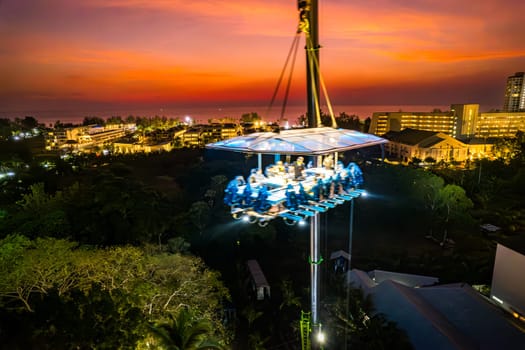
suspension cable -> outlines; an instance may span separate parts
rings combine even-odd
[[[279,123],[283,121],[286,108],[290,90],[292,78],[296,60],[297,53],[299,45],[299,40],[301,32],[305,33],[307,44],[307,58],[310,63],[309,68],[310,79],[313,85],[320,83],[324,97],[326,101],[332,123],[332,127],[336,128],[337,124],[332,107],[320,68],[319,62],[314,52],[319,48],[313,48],[312,42],[309,33],[309,27],[307,19],[300,22],[298,29],[294,38],[286,59],[285,64],[282,70],[275,89],[270,103],[265,114],[268,116],[277,96],[280,86],[282,82],[291,57],[292,57],[292,60],[283,102],[279,119]],[[315,109],[317,124],[322,127],[322,122],[320,112],[320,97],[315,87],[311,93],[313,94]],[[319,83],[315,77],[314,66],[318,73]]]
[[[319,63],[316,55],[312,52],[310,53],[309,54],[309,58],[314,64],[316,68],[319,75],[319,78],[324,97],[325,97],[330,116],[331,117],[332,127],[337,128],[337,124],[332,107],[324,81],[322,74],[320,70]],[[306,40],[307,40],[310,47],[312,47],[312,44],[310,36],[306,32]],[[318,91],[315,88],[314,91]],[[315,83],[314,79],[312,81]]]
[[[299,44],[299,37],[300,36],[296,35],[297,40],[295,42],[295,48],[293,52],[293,56],[292,63],[289,76],[288,75],[288,80],[282,107],[279,122],[282,122],[285,112],[289,95],[291,83],[295,65]]]
[[[317,93],[317,89],[315,87],[311,93],[313,94],[315,110],[316,117],[317,123],[318,126],[322,126],[322,121],[320,116],[319,97]],[[314,67],[312,64],[308,64],[309,68],[310,79],[312,83],[312,84],[316,84],[315,78]],[[307,49],[307,55],[309,62],[313,61],[314,60],[310,57],[315,55],[314,51],[317,49],[313,48],[315,49]]]
[[[290,75],[288,81],[288,86],[286,92],[285,101],[282,108],[280,117],[279,121],[282,120],[285,108],[285,104],[287,100],[288,96],[290,83],[297,52],[299,42],[299,38],[300,33],[298,32],[294,37],[294,38],[286,59],[285,64],[281,72],[277,83],[270,103],[267,109],[266,115],[269,116],[269,113],[274,103],[282,81],[287,68],[290,61],[290,58],[293,54],[293,60]]]

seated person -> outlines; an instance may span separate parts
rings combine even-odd
[[[247,208],[252,206],[253,202],[252,194],[253,192],[249,182],[246,185],[242,194],[242,207]]]
[[[237,176],[235,179],[230,181],[227,186],[225,190],[224,204],[232,206],[241,202],[241,197],[238,193],[239,189],[239,186],[242,186],[246,184],[245,179],[241,176]]]
[[[357,187],[363,184],[363,175],[361,170],[358,165],[352,162],[348,164],[347,168],[347,172],[351,180],[352,184],[353,187]]]
[[[239,175],[240,176],[236,176],[235,180],[238,186],[241,186],[246,185],[246,181],[245,181],[244,177]]]
[[[311,198],[311,197],[306,191],[302,183],[299,183],[299,193],[297,196],[298,204],[308,204],[308,202]]]
[[[286,189],[285,196],[286,194],[285,207],[291,210],[296,210],[297,208],[298,202],[297,195],[292,185],[290,184],[289,184]]]
[[[269,178],[275,176],[277,176],[277,169],[275,165],[276,164],[272,164],[272,165],[267,166],[265,170],[265,176]]]
[[[266,169],[266,175],[267,177],[278,176],[282,175],[286,173],[284,165],[282,161],[277,161],[277,163],[275,164],[269,165]]]
[[[342,174],[338,172],[333,180],[333,184],[334,194],[345,194],[344,188],[343,185],[343,181],[341,175]]]
[[[261,185],[258,189],[258,195],[255,201],[254,208],[255,211],[259,213],[263,213],[270,209],[271,206],[268,200],[269,193],[267,188],[266,185]]]
[[[332,198],[334,194],[334,187],[333,178],[332,176],[328,176],[330,177],[324,179],[323,182],[323,188],[322,188],[324,196],[325,199],[330,198]]]
[[[285,174],[286,172],[286,168],[282,161],[277,161],[276,165],[276,169],[279,174]]]
[[[334,160],[332,155],[328,155],[324,158],[323,163],[323,165],[326,170],[333,170],[334,164]]]
[[[302,157],[298,157],[296,161],[293,163],[294,179],[299,180],[300,180],[304,179],[304,175],[303,173],[305,169],[304,158]]]
[[[318,201],[322,199],[323,191],[323,183],[321,179],[322,178],[318,178],[317,177],[316,182],[312,187],[311,189],[312,193],[311,199],[314,201]]]
[[[259,185],[263,183],[266,179],[261,169],[257,168],[258,169],[252,169],[251,172],[250,176],[248,178],[248,182],[252,184],[253,185]]]

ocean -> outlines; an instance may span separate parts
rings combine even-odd
[[[238,120],[243,114],[254,112],[260,115],[267,122],[279,121],[281,117],[281,107],[276,106],[268,111],[268,106],[247,106],[219,107],[188,107],[166,108],[165,107],[142,109],[131,108],[127,110],[121,109],[73,111],[64,110],[44,111],[32,111],[0,112],[0,118],[11,118],[29,116],[33,116],[41,123],[52,124],[59,120],[64,123],[81,123],[86,116],[96,116],[104,119],[113,116],[120,116],[124,118],[130,115],[146,117],[161,116],[183,120],[187,117],[191,118],[194,123],[207,123],[209,119],[230,118]],[[445,111],[450,109],[450,105],[334,105],[333,110],[336,117],[343,112],[349,115],[358,115],[361,120],[371,116],[375,112],[394,112],[398,111],[423,112],[429,112],[437,108]],[[306,106],[292,106],[286,108],[283,119],[291,124],[295,123],[300,116],[306,113]],[[328,109],[325,105],[322,109],[324,113],[328,113]]]

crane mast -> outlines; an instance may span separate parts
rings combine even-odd
[[[321,126],[318,121],[320,120],[319,98],[320,94],[319,86],[319,69],[318,65],[319,59],[319,47],[320,49],[318,34],[318,0],[298,0],[299,19],[300,21],[299,28],[306,34],[306,44],[305,48],[306,52],[307,98],[307,107],[308,127],[313,128]]]

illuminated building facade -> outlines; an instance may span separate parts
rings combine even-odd
[[[476,124],[478,119],[479,111],[479,104],[452,104],[451,107],[451,111],[455,118],[455,133],[451,136],[457,137],[468,138],[474,136],[476,129]]]
[[[45,145],[46,150],[58,150],[61,146],[66,144],[68,140],[67,133],[65,129],[59,129],[55,128],[55,129],[48,131],[45,135]]]
[[[187,146],[202,147],[206,144],[228,139],[241,135],[242,129],[238,124],[230,123],[223,124],[213,123],[214,124],[200,125],[196,125],[188,129],[181,136],[182,145]]]
[[[56,128],[47,132],[45,136],[46,150],[58,150],[62,148],[72,148],[86,150],[91,147],[103,145],[105,143],[113,141],[133,132],[136,128],[135,124],[114,124],[116,125],[98,126],[92,125],[67,128]]]
[[[463,162],[469,157],[469,149],[467,145],[444,133],[438,132],[418,130],[407,128],[401,131],[391,131],[383,136],[390,141],[385,146],[385,150],[388,155],[404,162],[408,162],[415,158],[423,160],[431,158],[437,162],[442,161],[448,162],[453,161]]]
[[[377,135],[383,135],[390,131],[400,131],[407,128],[430,131],[441,132],[455,137],[457,132],[456,118],[453,112],[446,111],[448,112],[379,112],[373,113],[369,133]]]
[[[137,142],[121,140],[113,143],[113,149],[114,153],[127,154],[141,153],[162,152],[168,152],[172,150],[173,146],[172,142],[168,141],[163,142],[159,143],[149,144],[150,143]]]
[[[373,114],[369,131],[371,134],[382,135],[392,131],[401,131],[407,128],[427,131],[438,132],[462,139],[479,138],[485,139],[490,138],[507,138],[514,137],[518,131],[525,131],[525,110],[518,112],[497,112],[479,113],[479,104],[452,104],[450,112],[377,112]]]
[[[517,72],[512,76],[508,77],[506,86],[505,90],[505,94],[504,105],[503,110],[507,112],[514,112],[525,111],[525,85],[524,80],[525,72]]]
[[[518,131],[525,131],[525,111],[521,112],[503,112],[481,113],[478,118],[475,136],[479,138],[508,138],[515,137]]]

